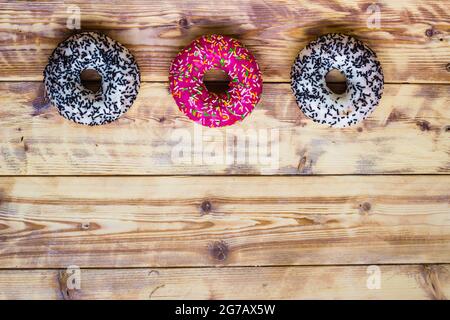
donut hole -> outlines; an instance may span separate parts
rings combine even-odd
[[[346,92],[347,88],[347,80],[345,75],[340,71],[336,69],[331,69],[327,74],[325,78],[326,84],[329,90],[336,94],[340,95]]]
[[[92,69],[85,69],[80,73],[80,77],[81,83],[85,88],[95,93],[99,91],[101,87],[102,83],[102,78],[100,74],[96,70]]]
[[[231,80],[227,73],[224,71],[220,69],[213,69],[206,71],[203,80],[203,82],[208,91],[211,92],[218,94],[222,94],[228,91],[229,89],[229,84]]]

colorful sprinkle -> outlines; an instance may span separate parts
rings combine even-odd
[[[239,42],[232,38],[219,35],[208,35],[197,39],[179,53],[172,63],[169,74],[170,90],[179,108],[192,120],[208,127],[218,127],[231,125],[245,118],[254,108],[259,101],[262,91],[262,76],[258,65],[252,54]],[[230,89],[226,93],[217,94],[209,92],[203,83],[203,79],[206,72],[212,69],[223,69],[232,80],[229,85]]]

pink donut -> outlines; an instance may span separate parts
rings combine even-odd
[[[169,76],[170,90],[180,110],[184,112],[190,119],[205,126],[212,127],[218,127],[231,125],[245,118],[253,109],[259,101],[262,90],[262,76],[258,65],[252,54],[238,41],[232,38],[220,35],[206,35],[194,41],[177,55],[171,64]],[[222,69],[228,74],[231,80],[228,91],[219,95],[208,91],[203,82],[204,74],[211,69]]]

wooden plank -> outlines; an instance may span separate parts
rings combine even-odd
[[[450,1],[446,0],[401,0],[395,1],[383,0],[377,1],[381,12],[380,29],[372,28],[374,15],[370,1],[363,0],[351,1],[323,0],[311,2],[306,0],[289,0],[264,2],[245,0],[218,1],[212,6],[210,0],[189,1],[172,0],[168,1],[134,1],[107,3],[96,1],[71,1],[70,5],[62,2],[37,2],[27,3],[2,1],[0,16],[0,80],[42,80],[42,71],[50,54],[57,44],[75,31],[66,27],[73,17],[72,5],[77,5],[81,12],[81,29],[102,31],[127,46],[136,56],[142,71],[143,81],[166,81],[170,62],[178,52],[192,40],[205,33],[218,33],[230,35],[239,39],[254,53],[260,64],[266,82],[288,82],[290,69],[295,56],[308,42],[325,33],[340,32],[356,36],[365,42],[376,51],[381,60],[387,82],[427,82],[450,83],[450,77],[446,67],[449,62]]]
[[[252,114],[241,123],[229,128],[213,129],[204,128],[192,122],[178,110],[165,83],[144,83],[134,106],[118,122],[100,127],[87,127],[74,124],[60,116],[54,107],[49,108],[42,104],[42,86],[35,82],[15,83],[0,83],[1,98],[0,111],[0,175],[58,175],[165,174],[169,175],[206,174],[378,174],[383,173],[446,174],[450,173],[450,86],[440,85],[387,85],[382,102],[368,119],[358,126],[345,129],[333,129],[317,124],[306,118],[297,106],[288,84],[267,84],[261,102]]]
[[[374,271],[375,266],[329,266],[295,267],[201,268],[139,269],[92,269],[80,270],[80,289],[68,289],[66,282],[68,273],[64,270],[5,270],[0,273],[0,299],[160,299],[333,299],[448,299],[450,295],[450,265],[381,265]],[[372,281],[379,270],[380,282]]]
[[[8,177],[0,179],[0,268],[57,268],[75,265],[82,267],[156,267],[230,265],[236,266],[285,265],[404,263],[450,263],[449,176],[334,176],[312,177],[30,177]]]

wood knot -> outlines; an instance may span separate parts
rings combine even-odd
[[[428,121],[424,120],[420,120],[416,122],[416,124],[420,129],[422,131],[429,131],[431,127],[430,128],[430,123]]]
[[[425,35],[428,37],[432,37],[435,33],[434,29],[432,28],[430,28],[425,31]]]
[[[298,224],[302,226],[306,226],[315,225],[316,223],[317,222],[313,219],[308,218],[304,217],[300,218],[297,218],[295,219]]]
[[[159,118],[159,122],[162,123],[167,119],[163,116]]]
[[[365,202],[359,205],[360,209],[364,212],[367,212],[371,210],[371,204],[369,202]]]
[[[212,206],[211,202],[207,200],[206,200],[202,202],[200,207],[202,214],[207,214],[211,212]]]
[[[90,223],[88,222],[84,222],[86,223],[81,223],[81,226],[80,226],[82,230],[89,230],[90,228]]]
[[[223,241],[215,241],[214,243],[209,245],[209,251],[211,256],[216,260],[221,261],[221,262],[226,260],[228,256],[229,252],[229,248],[227,244]]]
[[[446,66],[446,69],[449,73],[450,71],[450,64],[449,62]]]
[[[189,23],[187,19],[185,17],[181,18],[178,22],[179,26],[183,28],[187,28],[189,27]]]
[[[358,132],[362,132],[363,130],[363,128],[362,127],[358,127],[357,130]]]

